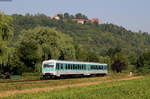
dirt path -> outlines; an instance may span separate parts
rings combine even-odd
[[[85,86],[94,85],[103,83],[108,82],[118,81],[129,80],[141,78],[144,76],[136,76],[134,77],[130,77],[121,79],[117,79],[102,81],[90,82],[84,83],[74,84],[70,84],[58,86],[47,87],[41,88],[34,88],[30,89],[18,90],[5,91],[0,93],[0,97],[4,97],[15,94],[26,93],[33,93],[41,91],[44,91],[57,89],[70,87],[74,87]]]

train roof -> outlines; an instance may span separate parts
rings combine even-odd
[[[106,65],[108,64],[102,63],[91,62],[87,62],[75,61],[71,61],[59,60],[46,60],[44,61],[43,62],[43,63],[48,62],[54,62],[67,63],[72,63],[85,64],[99,64]]]

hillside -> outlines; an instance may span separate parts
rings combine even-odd
[[[21,74],[24,72],[41,72],[41,65],[42,61],[51,59],[64,60],[82,61],[95,62],[107,63],[110,69],[117,72],[121,72],[124,70],[134,71],[138,69],[139,72],[150,72],[149,66],[150,54],[149,49],[150,51],[150,36],[148,33],[144,33],[140,32],[140,33],[130,31],[120,26],[112,24],[100,24],[96,21],[89,21],[88,17],[82,14],[70,15],[66,13],[64,15],[60,15],[60,19],[54,19],[47,16],[43,14],[31,15],[30,14],[22,15],[15,14],[10,16],[0,13],[0,20],[1,18],[0,25],[0,77],[5,78],[9,78],[9,74]],[[79,19],[87,22],[80,23],[73,20],[75,19]]]
[[[43,26],[54,27],[69,35],[73,38],[75,42],[84,48],[89,49],[98,53],[101,55],[105,56],[106,54],[107,49],[111,48],[118,47],[122,48],[123,52],[127,53],[134,53],[139,54],[143,52],[143,50],[145,50],[150,49],[150,35],[147,34],[149,33],[137,33],[127,30],[124,28],[123,27],[112,24],[96,24],[92,23],[80,24],[72,21],[71,19],[75,17],[76,16],[70,15],[67,16],[69,17],[63,17],[62,19],[58,20],[52,19],[49,17],[43,14],[39,14],[35,15],[26,14],[25,16],[16,14],[12,16],[14,20],[13,23],[15,27],[16,35],[18,35],[22,29],[30,29],[37,26]]]

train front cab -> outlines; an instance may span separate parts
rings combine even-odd
[[[46,79],[53,78],[55,73],[55,66],[54,62],[43,62],[42,67],[42,77],[43,75],[42,79]]]

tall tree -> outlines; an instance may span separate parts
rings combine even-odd
[[[137,60],[136,67],[138,71],[139,72],[144,74],[149,73],[150,73],[150,51],[147,51],[145,52],[141,55],[139,56]]]
[[[122,53],[118,53],[113,57],[113,61],[111,66],[112,70],[117,72],[117,73],[121,72],[126,69],[127,69],[128,63],[127,59]]]
[[[11,54],[10,42],[13,35],[12,19],[11,17],[6,15],[2,13],[0,13],[0,72],[4,73],[10,70],[8,69],[4,69],[8,67],[8,62],[10,58]]]
[[[39,62],[40,65],[43,60],[54,59],[71,60],[75,60],[75,50],[73,41],[71,37],[53,28],[45,27],[35,27],[37,28],[22,31],[22,33],[25,35],[22,35],[21,40],[19,44],[18,50],[20,59],[24,63],[26,67],[31,67],[32,69],[36,69],[35,65],[36,66]]]

